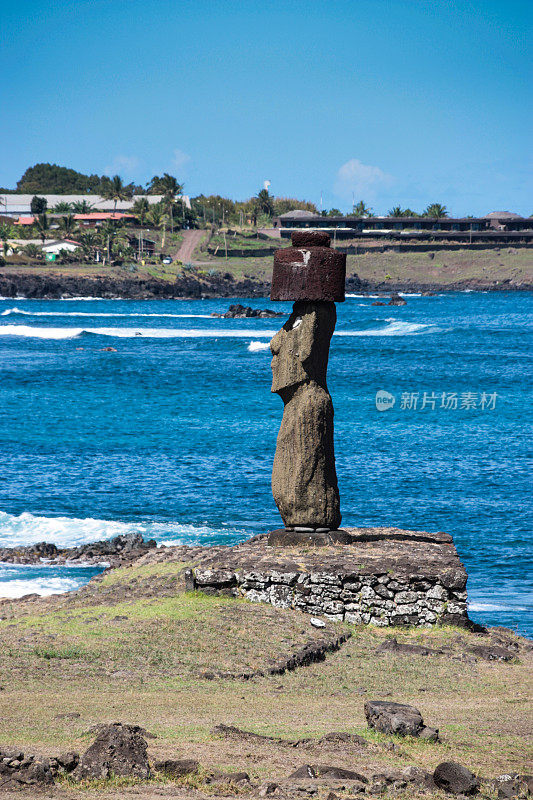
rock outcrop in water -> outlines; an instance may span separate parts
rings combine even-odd
[[[10,548],[0,548],[0,561],[17,564],[34,564],[46,561],[55,564],[63,564],[67,562],[79,562],[94,564],[108,563],[112,566],[117,566],[134,560],[156,546],[156,540],[143,541],[142,534],[133,534],[121,535],[109,540],[105,540],[70,548],[59,548],[55,544],[44,542],[33,545]]]
[[[229,306],[228,311],[223,314],[214,312],[210,315],[213,317],[220,318],[272,318],[284,316],[283,312],[277,312],[271,309],[266,309],[262,310],[258,309],[254,309],[248,306],[246,307],[240,304],[233,304]]]

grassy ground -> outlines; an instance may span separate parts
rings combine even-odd
[[[526,282],[533,285],[533,249],[502,248],[472,251],[460,250],[399,253],[391,251],[367,253],[347,256],[347,275],[356,274],[363,280],[373,284],[385,282],[410,284],[414,285],[433,284],[445,286],[460,281],[475,281],[486,285],[509,279],[515,284]],[[225,258],[222,247],[216,257],[201,253],[197,258],[217,269],[231,272],[240,277],[254,277],[264,280],[270,280],[272,271],[272,257],[254,258]]]
[[[508,663],[477,661],[463,655],[469,644],[490,638],[451,628],[397,631],[399,641],[429,644],[432,648],[445,648],[445,654],[432,656],[376,655],[376,649],[390,631],[328,622],[328,635],[351,629],[352,637],[326,660],[285,674],[248,680],[206,677],[206,673],[260,669],[325,634],[310,625],[310,618],[298,612],[183,591],[183,562],[150,563],[110,571],[80,593],[31,601],[5,602],[0,606],[0,743],[20,746],[23,750],[50,755],[69,749],[84,750],[95,736],[86,733],[94,723],[118,721],[141,725],[158,736],[148,743],[151,758],[197,758],[206,769],[247,770],[254,783],[283,779],[304,763],[327,763],[368,774],[385,767],[403,768],[413,764],[431,770],[443,760],[457,760],[486,777],[512,771],[527,772],[530,723],[531,651],[523,648],[515,661]],[[389,738],[367,730],[362,707],[366,698],[412,703],[420,708],[427,724],[440,728],[442,743],[433,744],[413,739],[397,740],[396,751],[385,748]],[[220,723],[291,740],[342,731],[364,735],[370,746],[310,744],[293,749],[273,742],[251,743],[222,738],[212,731]],[[142,788],[142,798],[221,796],[224,791],[203,784],[201,775],[188,783],[164,784],[156,779]],[[123,797],[140,790],[110,783],[74,788],[63,786],[52,791],[54,797]],[[60,716],[67,713],[79,713],[73,720]]]

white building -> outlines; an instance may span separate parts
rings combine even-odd
[[[53,240],[45,244],[42,248],[42,252],[46,254],[59,254],[62,249],[70,252],[73,252],[80,247],[80,244],[74,240],[66,239],[60,240]]]
[[[47,202],[47,212],[53,212],[53,208],[59,203],[66,203],[87,202],[93,211],[99,212],[110,212],[115,210],[115,202],[94,194],[77,195],[67,194],[8,194],[0,194],[0,216],[8,216],[16,218],[31,214],[31,202],[34,196],[44,197]],[[144,195],[134,195],[130,200],[116,202],[116,211],[129,211],[137,199],[144,198],[151,205],[157,204],[163,199],[163,195],[148,194]],[[182,199],[187,208],[191,208],[189,196],[184,195],[176,199]]]

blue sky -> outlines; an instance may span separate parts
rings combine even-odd
[[[2,1],[1,95],[3,99],[0,129],[0,186],[14,186],[26,167],[40,161],[54,162],[89,173],[117,173],[140,184],[164,170],[177,175],[190,195],[217,193],[241,199],[256,193],[268,179],[275,195],[300,197],[348,211],[355,195],[383,214],[396,203],[420,210],[432,201],[443,202],[454,215],[477,214],[504,209],[533,214],[529,155],[531,128],[531,62],[526,41],[532,18],[531,3],[518,0],[316,0],[258,3],[253,0],[143,0],[27,0],[23,5]]]

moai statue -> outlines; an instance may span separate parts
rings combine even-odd
[[[279,394],[284,404],[283,418],[278,436],[272,476],[273,495],[287,531],[296,531],[308,538],[338,529],[341,521],[340,503],[335,464],[333,430],[333,406],[326,380],[330,341],[336,324],[336,302],[345,301],[346,256],[329,248],[330,238],[326,232],[299,231],[292,234],[292,247],[279,250],[275,253],[271,295],[271,300],[294,300],[293,310],[287,322],[271,341],[273,382],[271,391]]]

